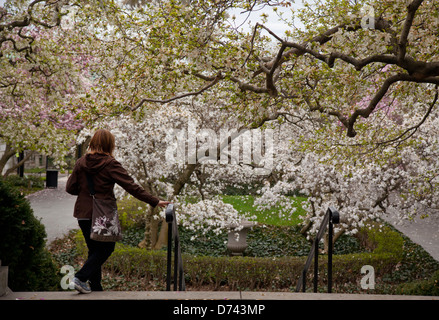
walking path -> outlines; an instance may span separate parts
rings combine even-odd
[[[45,189],[27,196],[36,217],[41,218],[41,222],[45,225],[47,236],[47,244],[48,244],[57,238],[61,238],[70,230],[79,228],[76,220],[73,216],[73,210],[76,197],[69,194],[65,191],[65,187],[68,177],[66,176],[58,178],[58,187],[55,189]]]
[[[408,237],[415,243],[423,247],[435,260],[439,261],[439,212],[436,211],[428,217],[423,219],[419,217],[416,217],[412,220],[398,221],[395,216],[390,213],[384,217],[384,221],[385,220],[393,225],[397,229]]]

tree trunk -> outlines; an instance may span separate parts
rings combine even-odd
[[[311,227],[312,227],[313,224],[314,223],[309,220],[311,219],[307,219],[304,223],[304,225],[301,229],[300,232],[302,235],[306,235],[306,234]]]
[[[168,225],[164,219],[160,220],[151,219],[150,222],[146,226],[145,231],[144,238],[138,245],[138,247],[147,249],[158,250],[167,245],[167,237]],[[160,223],[161,224],[160,233],[158,232]]]
[[[200,164],[188,164],[181,174],[177,180],[174,185],[174,190],[173,197],[177,196],[180,193],[184,186],[190,178],[192,174],[199,165]],[[162,219],[161,224],[160,232],[156,244],[151,248],[156,249],[160,249],[167,245],[168,224],[166,223],[165,219]]]
[[[151,208],[148,212],[146,217],[145,226],[144,238],[143,239],[138,245],[138,247],[143,248],[151,249],[155,247],[157,240],[158,229],[160,221],[153,218],[154,214],[157,213],[158,209],[157,207],[155,208]]]
[[[34,153],[34,151],[30,151],[32,152],[28,152],[26,156],[20,161],[16,164],[7,170],[3,176],[3,177],[7,177],[10,173],[14,172],[17,168],[24,164]],[[2,171],[4,166],[5,166],[7,161],[15,154],[15,150],[13,150],[14,152],[13,154],[8,157],[10,158],[5,159],[5,161],[1,170]],[[9,154],[13,151],[11,149],[8,154]],[[4,156],[2,158],[0,161],[3,161]],[[5,156],[6,154],[6,150],[4,155]],[[1,166],[1,162],[0,164]]]
[[[327,231],[324,237],[323,236],[324,240],[324,253],[326,253],[326,255],[329,251],[329,235]],[[332,245],[334,245],[338,238],[345,233],[345,228],[341,228],[340,230],[333,235],[333,238]]]
[[[156,244],[152,247],[154,250],[158,250],[167,245],[168,231],[168,223],[166,223],[165,219],[162,219],[161,224],[160,233],[157,240]]]
[[[174,185],[174,191],[173,195],[174,197],[178,195],[181,191],[186,183],[190,178],[190,177],[195,170],[199,164],[188,164],[181,174],[179,178],[177,180]]]
[[[144,238],[138,245],[139,247],[143,248],[147,248],[151,249],[158,250],[167,245],[168,225],[164,219],[158,220],[153,219],[153,215],[161,208],[155,208],[150,210],[147,217]],[[198,165],[199,164],[188,164],[182,172],[177,180],[174,185],[174,190],[173,197],[177,196],[181,191]],[[160,226],[160,232],[158,231]],[[173,199],[168,199],[171,201]]]
[[[1,158],[0,159],[0,175],[2,175],[4,167],[5,167],[9,159],[16,154],[16,150],[12,148],[12,147],[10,144],[6,143],[6,147],[4,152]],[[6,172],[4,177],[8,176],[7,175]]]

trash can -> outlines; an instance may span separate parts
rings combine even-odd
[[[47,169],[46,172],[46,188],[57,188],[58,184],[58,170],[54,169]]]

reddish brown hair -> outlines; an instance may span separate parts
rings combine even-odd
[[[113,156],[113,152],[115,147],[115,139],[112,133],[109,131],[105,129],[98,129],[95,133],[90,142],[89,147],[90,153],[101,153]]]

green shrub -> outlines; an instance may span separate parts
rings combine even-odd
[[[180,239],[181,251],[188,255],[203,256],[222,256],[227,255],[227,250],[226,246],[228,235],[224,232],[218,235],[211,231],[208,232],[204,235],[200,236],[199,232],[190,230],[183,227],[179,226],[179,235]]]
[[[53,240],[48,248],[52,255],[53,260],[57,265],[59,271],[63,265],[76,265],[76,258],[78,257],[80,248],[77,241],[75,239],[78,233],[81,233],[81,231],[77,229],[72,229],[64,237]],[[85,246],[85,240],[84,243]]]
[[[183,262],[186,285],[195,288],[207,286],[212,290],[217,290],[224,286],[231,290],[246,289],[262,289],[267,287],[284,288],[289,286],[297,281],[295,278],[303,264],[303,259],[295,257],[277,258],[230,257],[194,256],[183,254]],[[152,251],[118,244],[115,251],[106,263],[106,268],[115,273],[123,274],[126,279],[135,278],[143,278],[149,281],[156,281],[163,284],[166,282],[167,256],[165,251]]]
[[[119,218],[121,225],[123,231],[129,229],[133,228],[144,227],[145,223],[146,212],[148,211],[148,205],[145,203],[130,196],[118,201],[118,208]]]
[[[404,240],[404,252],[401,261],[392,273],[388,275],[386,280],[389,281],[401,283],[405,283],[425,280],[431,277],[439,268],[439,263],[419,245],[411,241],[408,237],[401,235]]]
[[[247,237],[248,247],[245,252],[245,255],[257,257],[272,257],[295,256],[307,256],[311,248],[311,242],[304,237],[300,232],[301,227],[296,225],[297,226],[257,226],[252,228]],[[342,235],[334,245],[334,254],[358,253],[364,251],[359,242],[356,238],[350,235]],[[323,248],[323,243],[320,243],[322,250]]]
[[[435,296],[439,296],[439,270],[437,270],[430,279],[421,281],[404,284],[399,287],[396,292],[399,294],[414,295]]]
[[[191,288],[209,288],[209,290],[294,290],[304,265],[306,257],[291,256],[275,257],[240,257],[218,256],[198,256],[183,254],[184,273],[187,286]],[[401,258],[402,246],[399,234],[389,229],[383,231],[385,235],[373,235],[376,247],[373,252],[364,252],[352,254],[338,255],[333,256],[333,280],[335,288],[339,284],[351,283],[358,291],[362,275],[360,271],[363,265],[372,265],[375,270],[375,277],[382,279],[387,274],[392,273]],[[151,251],[134,247],[118,244],[114,252],[107,262],[106,267],[115,274],[122,274],[125,279],[142,279],[146,282],[157,282],[164,285],[166,278],[166,251]],[[319,255],[319,287],[326,287],[327,275],[327,255]],[[312,266],[308,273],[307,284],[312,283]],[[393,241],[389,244],[379,242],[389,239]],[[376,231],[370,231],[371,235]]]
[[[45,247],[45,240],[46,234],[44,226],[41,223],[34,215],[29,203],[19,192],[7,184],[0,180],[0,257],[2,264],[9,266],[9,278],[8,285],[14,291],[26,291],[49,290],[55,287],[58,282],[57,271],[53,262],[50,254]]]
[[[303,256],[308,255],[312,244],[300,233],[300,227],[296,226],[254,226],[247,236],[248,247],[245,252],[245,255],[257,257],[272,257],[295,256]]]
[[[33,192],[43,189],[45,186],[45,178],[29,175],[27,175],[23,177],[21,177],[17,175],[10,175],[4,179],[4,182],[15,188],[16,188],[23,193],[27,194]]]
[[[310,243],[301,236],[293,226],[278,226],[262,227],[253,227],[248,236],[249,245],[244,257],[229,257],[225,251],[227,235],[199,237],[191,241],[193,234],[187,230],[180,229],[180,237],[183,255],[185,280],[188,290],[259,290],[278,291],[287,290],[294,291],[310,248]],[[417,281],[413,286],[426,294],[431,282],[423,282],[439,269],[439,264],[420,247],[389,225],[376,226],[371,229],[364,228],[356,237],[339,238],[334,248],[333,265],[333,292],[358,293],[397,294],[396,289],[402,283]],[[151,251],[135,247],[143,235],[143,228],[126,228],[124,243],[118,243],[115,251],[104,266],[111,276],[105,279],[107,287],[122,289],[143,290],[164,290],[166,285],[166,250]],[[376,284],[374,290],[362,290],[360,283],[362,278],[361,269],[365,265],[370,265],[374,267]],[[319,291],[326,291],[327,281],[327,255],[319,255]],[[85,258],[87,251],[82,235],[79,231],[76,237],[77,249]],[[313,272],[312,265],[307,276],[308,290],[312,290]],[[409,287],[399,290],[404,294],[419,294]]]
[[[398,232],[387,226],[384,226],[380,229],[377,227],[370,229],[366,229],[362,231],[367,233],[367,237],[370,244],[374,249],[373,252],[377,254],[387,254],[401,258],[403,253],[403,247],[404,241],[402,237]]]

